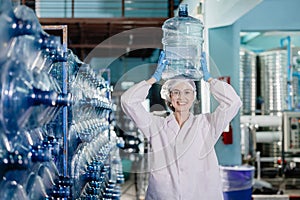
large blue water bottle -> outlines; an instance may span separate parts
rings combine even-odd
[[[179,11],[178,16],[169,19],[165,21],[162,27],[163,31],[163,37],[162,42],[164,50],[166,53],[166,58],[168,61],[168,65],[162,75],[162,78],[166,80],[172,78],[179,76],[195,80],[199,80],[202,76],[200,60],[202,51],[203,37],[203,23],[198,19],[188,16],[188,4],[181,4],[179,7]]]

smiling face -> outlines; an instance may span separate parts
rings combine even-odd
[[[186,82],[182,82],[175,85],[170,92],[170,95],[171,103],[176,112],[189,112],[192,106],[195,99],[195,92],[192,88],[190,84]]]

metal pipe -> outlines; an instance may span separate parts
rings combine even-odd
[[[292,74],[291,57],[291,40],[290,36],[288,36],[286,37],[281,39],[280,41],[281,47],[284,47],[284,41],[287,40],[287,90],[288,94],[287,100],[288,110],[292,110],[293,108],[293,101],[292,78]]]
[[[120,16],[125,17],[125,0],[122,0],[122,9],[121,7],[122,11],[122,15]]]
[[[63,112],[63,151],[64,158],[63,163],[64,168],[63,171],[63,175],[64,177],[68,177],[68,172],[67,167],[68,169],[68,162],[67,164],[68,158],[68,107],[64,105]],[[68,86],[67,88],[68,82],[68,71],[66,63],[64,61],[63,66],[62,74],[63,78],[63,85],[62,90],[63,94],[67,94],[68,92]],[[67,52],[67,45],[65,44],[63,44],[64,52]]]
[[[72,5],[71,8],[71,18],[74,18],[75,14],[75,0],[72,0],[71,5]],[[65,10],[65,12],[66,12],[66,11]],[[67,17],[67,16],[66,15],[66,17]]]
[[[256,125],[262,127],[272,127],[281,126],[282,124],[282,117],[280,116],[262,115],[252,116],[245,115],[240,117],[240,123],[245,124],[251,124]]]
[[[256,132],[256,142],[259,143],[270,143],[282,141],[282,132],[280,131],[260,131]]]
[[[174,17],[174,1],[172,0],[168,0],[168,9],[169,7],[168,13],[168,17],[171,17],[169,18]]]
[[[257,168],[257,180],[260,180],[261,178],[261,158],[260,160],[261,156],[260,158],[260,152],[258,152],[260,151],[256,152],[256,156]]]

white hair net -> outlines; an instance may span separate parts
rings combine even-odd
[[[189,79],[169,79],[163,84],[160,92],[161,98],[169,102],[171,102],[170,96],[170,92],[177,84],[182,83],[186,83],[190,86],[193,91],[196,91],[196,87],[195,82]]]

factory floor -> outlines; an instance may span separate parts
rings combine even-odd
[[[147,182],[147,176],[144,174],[139,174],[131,173],[129,177],[122,186],[122,191],[121,200],[144,200],[145,198],[145,194]]]
[[[145,200],[145,194],[147,183],[147,175],[143,174],[139,174],[131,173],[129,177],[122,186],[122,191],[121,200]],[[290,188],[289,190],[284,190],[285,195],[253,195],[252,198],[254,200],[270,200],[270,199],[274,200],[276,199],[283,200],[287,199],[292,200],[300,200],[300,190],[298,189],[291,190]]]
[[[300,179],[298,178],[286,178],[278,177],[276,178],[264,178],[263,180],[268,182],[270,183],[276,188],[277,188],[284,193],[282,194],[289,196],[289,199],[292,200],[300,200]]]

